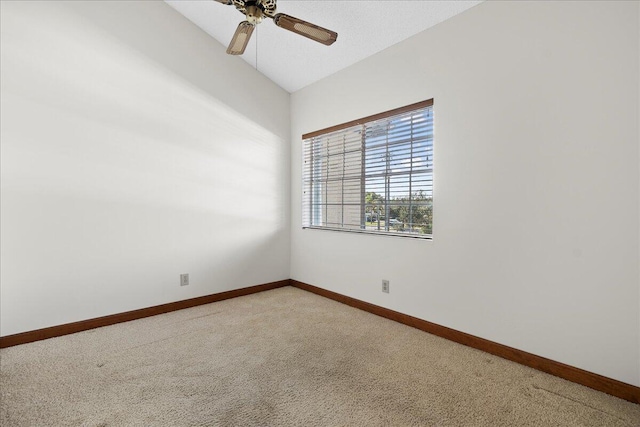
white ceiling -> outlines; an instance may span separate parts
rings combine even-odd
[[[380,0],[277,0],[278,12],[290,15],[337,32],[339,39],[331,46],[326,46],[278,27],[269,18],[258,25],[243,55],[235,59],[248,62],[259,71],[284,89],[291,93],[349,66],[390,46],[456,15],[482,1]],[[226,47],[230,41],[239,22],[244,21],[244,16],[232,6],[228,6],[212,0],[164,0],[170,5]]]

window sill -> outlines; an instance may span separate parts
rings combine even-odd
[[[423,240],[433,240],[433,235],[412,233],[394,232],[379,231],[369,230],[347,229],[326,227],[311,226],[307,227],[302,227],[303,229],[316,230],[351,233],[373,235],[386,236],[393,237],[414,239]]]

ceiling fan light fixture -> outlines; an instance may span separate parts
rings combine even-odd
[[[261,9],[255,5],[251,5],[246,7],[246,17],[248,22],[254,25],[261,23],[264,18],[264,15]]]

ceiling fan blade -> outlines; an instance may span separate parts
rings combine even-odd
[[[274,23],[278,26],[311,39],[320,43],[327,45],[333,44],[337,39],[338,34],[337,33],[316,25],[306,22],[294,17],[280,13],[273,16]]]
[[[233,4],[233,0],[214,0],[216,1],[223,4],[227,5],[231,5]]]
[[[251,36],[255,26],[247,21],[244,21],[239,24],[235,33],[227,49],[226,53],[232,55],[241,55],[243,54]]]

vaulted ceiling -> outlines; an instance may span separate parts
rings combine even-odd
[[[244,60],[288,92],[294,92],[302,88],[456,15],[476,5],[482,1],[439,1],[421,0],[399,1],[369,0],[365,1],[289,0],[278,0],[276,10],[337,32],[339,37],[333,45],[326,46],[278,27],[269,18],[257,26],[244,54],[236,60]],[[226,47],[229,43],[238,25],[245,17],[234,7],[211,0],[164,0],[170,5]]]

